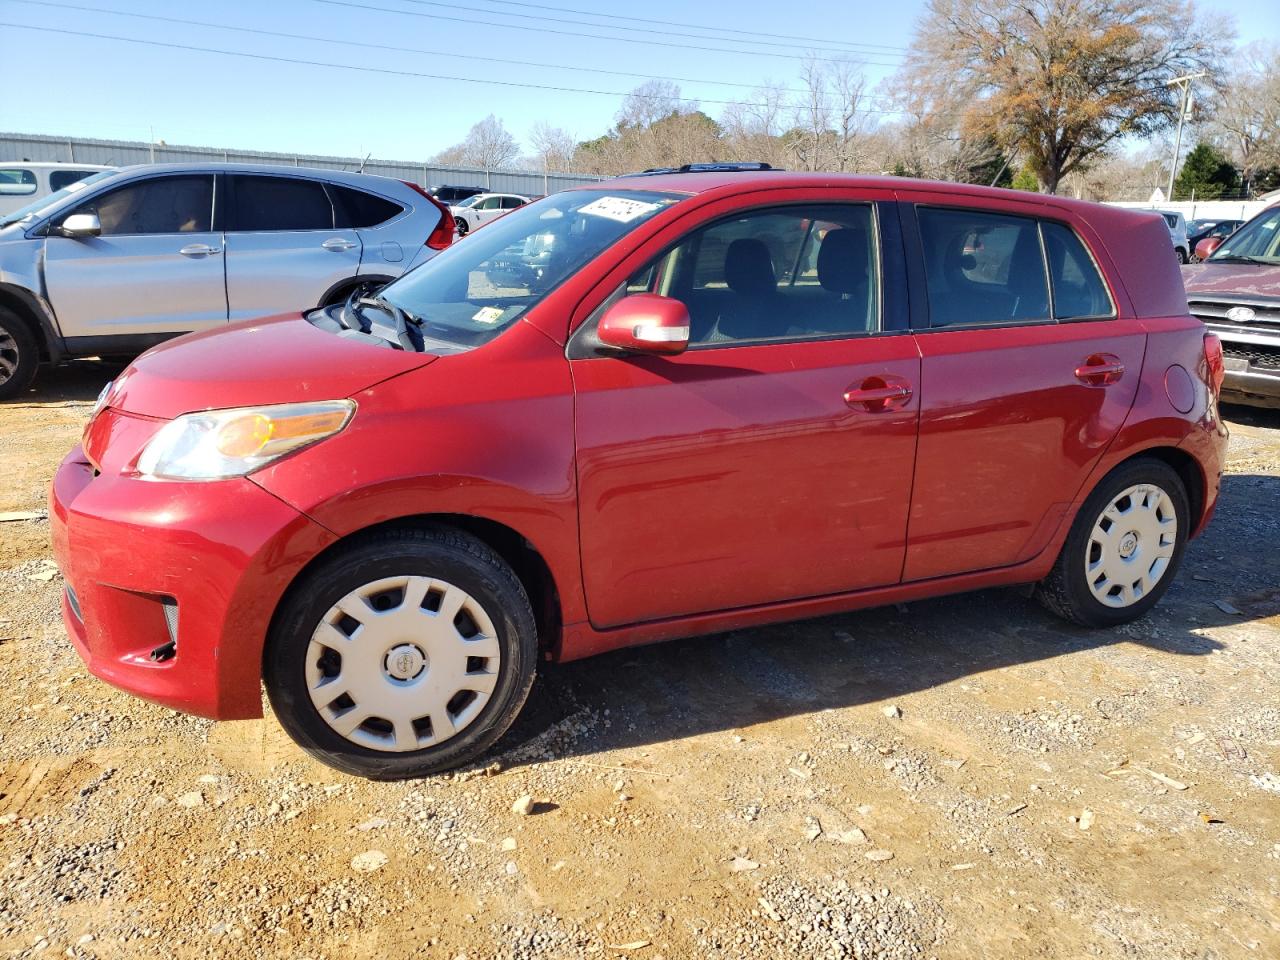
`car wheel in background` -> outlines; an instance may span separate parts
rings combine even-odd
[[[285,731],[315,759],[346,772],[382,781],[418,777],[459,766],[480,756],[507,730],[525,702],[534,678],[537,652],[536,628],[529,600],[513,570],[485,544],[462,531],[442,528],[390,530],[358,539],[328,558],[291,590],[277,613],[264,655],[264,673],[270,702]]]
[[[1189,257],[1187,251],[1179,246],[1175,251],[1180,264],[1187,264],[1189,261]]]
[[[1106,627],[1125,623],[1144,615],[1158,601],[1173,580],[1187,542],[1191,520],[1186,490],[1177,472],[1161,460],[1142,458],[1121,465],[1104,479],[1085,502],[1077,516],[1053,570],[1036,588],[1037,597],[1049,610],[1070,621],[1087,627]]]
[[[469,230],[469,226],[466,220],[461,217],[455,217],[455,223],[459,237],[465,236]]]
[[[17,315],[0,307],[0,400],[9,399],[25,391],[35,377],[39,361],[39,345],[28,324]]]

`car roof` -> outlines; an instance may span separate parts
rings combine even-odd
[[[1100,204],[1073,198],[971,184],[882,175],[767,170],[753,171],[715,171],[627,176],[570,188],[577,190],[616,190],[673,193],[696,195],[713,193],[724,196],[753,192],[772,187],[799,188],[868,188],[933,192],[966,197],[1029,201],[1064,210],[1097,211]],[[1155,211],[1139,211],[1148,216]],[[1105,208],[1118,211],[1123,208]]]
[[[253,173],[282,176],[300,176],[355,184],[364,181],[374,180],[384,183],[402,184],[399,179],[372,174],[322,168],[278,164],[204,161],[202,162],[138,164],[117,168],[121,174],[136,174],[146,172],[169,173],[199,173],[208,172]]]
[[[119,169],[111,166],[88,163],[53,161],[0,160],[0,166],[31,168],[67,168],[101,170],[108,170]]]

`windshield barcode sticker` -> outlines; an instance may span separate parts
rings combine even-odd
[[[478,323],[485,324],[495,324],[500,320],[505,310],[502,308],[490,307],[483,307],[472,316],[472,320]]]
[[[625,223],[658,209],[662,204],[640,201],[619,197],[605,196],[585,205],[579,209],[579,213],[603,217]]]

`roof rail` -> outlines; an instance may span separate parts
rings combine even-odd
[[[623,177],[634,177],[681,173],[713,172],[717,173],[726,172],[743,172],[766,171],[778,169],[766,162],[746,161],[736,162],[709,162],[685,164],[678,167],[665,167],[651,168],[641,171],[619,175]]]

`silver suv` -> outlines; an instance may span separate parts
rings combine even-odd
[[[33,207],[0,217],[0,399],[15,396],[30,384],[39,362],[86,356],[126,356],[183,333],[220,327],[234,321],[322,306],[343,300],[358,287],[384,284],[450,244],[455,222],[445,207],[414,184],[371,175],[269,165],[208,163],[135,166],[90,178]]]

